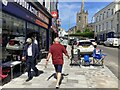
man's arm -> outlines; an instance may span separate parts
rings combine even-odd
[[[49,52],[47,57],[46,61],[50,61],[49,60],[52,54]]]
[[[39,55],[39,49],[37,44],[33,43],[33,47],[35,47],[35,55],[34,57],[36,60]]]
[[[69,55],[67,54],[69,53],[64,54],[69,58],[67,59],[70,59]]]
[[[45,67],[46,67],[50,58],[52,54],[49,52],[47,57]]]
[[[67,51],[63,45],[63,52],[68,58],[69,59],[70,58]]]
[[[26,44],[23,48],[22,56],[22,60],[25,60],[26,58],[26,50],[27,46]]]

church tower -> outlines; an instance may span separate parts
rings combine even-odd
[[[77,26],[76,30],[77,28],[76,32],[77,31],[83,32],[85,27],[88,25],[88,11],[85,11],[84,8],[84,0],[82,0],[81,7],[80,13],[79,11],[77,14],[76,23],[77,23],[76,27]]]

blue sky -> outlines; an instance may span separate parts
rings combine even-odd
[[[76,13],[80,11],[81,7],[81,2],[59,2],[58,7],[59,13],[59,17],[61,20],[61,27],[64,28],[67,32],[68,28],[69,28],[76,25]],[[97,12],[106,6],[110,3],[112,2],[85,2],[85,3],[84,7],[86,11],[87,9],[89,14],[88,17],[88,22],[90,23],[92,19],[92,18],[96,12]]]

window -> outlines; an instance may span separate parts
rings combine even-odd
[[[118,22],[119,20],[120,16],[119,18],[119,13],[117,13],[117,18]]]
[[[40,28],[40,48],[42,49],[46,49],[46,37],[47,39],[46,34],[46,29]]]
[[[99,33],[101,30],[101,25],[99,25]]]
[[[120,34],[119,28],[119,24],[117,24],[117,33]]]
[[[108,17],[108,10],[107,12],[107,19]]]
[[[95,21],[97,22],[97,16]]]
[[[86,16],[85,15],[85,25],[87,21]]]
[[[97,31],[97,24],[96,26],[96,33]]]
[[[100,14],[100,22],[102,19],[102,14]]]
[[[2,12],[2,41],[3,39],[2,47],[6,47],[6,46],[10,39],[12,39],[19,36],[25,36],[25,21],[16,17],[13,16],[6,13]],[[7,56],[5,55],[3,58],[4,58]],[[4,50],[3,51],[4,53]]]
[[[79,21],[81,21],[81,16],[79,16]]]
[[[104,20],[105,18],[106,12],[104,10]]]
[[[99,17],[97,15],[97,21],[99,21]]]
[[[101,20],[101,16],[99,16],[99,22]]]
[[[114,9],[111,9],[111,15],[115,14],[114,13]]]
[[[106,29],[108,29],[108,22],[106,22]]]
[[[110,9],[108,9],[108,18],[110,15]]]
[[[104,21],[104,12],[103,14],[103,17],[102,17]]]
[[[111,29],[113,29],[113,20],[111,20]]]
[[[102,25],[102,30],[104,30],[104,22]]]
[[[10,15],[3,12],[2,13],[3,17],[2,15],[2,21],[3,25],[2,23],[3,31],[4,34],[7,33],[14,35],[25,35],[25,21],[24,21],[20,19]]]
[[[104,23],[104,29],[106,29],[106,23]]]

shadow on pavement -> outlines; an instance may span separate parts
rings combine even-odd
[[[60,83],[58,84],[61,84],[63,79],[64,79],[64,76],[68,76],[70,74],[64,74],[64,72],[61,76]],[[49,78],[55,77],[53,78],[57,79],[56,73],[54,73],[49,77],[48,77],[47,81],[51,79]]]

